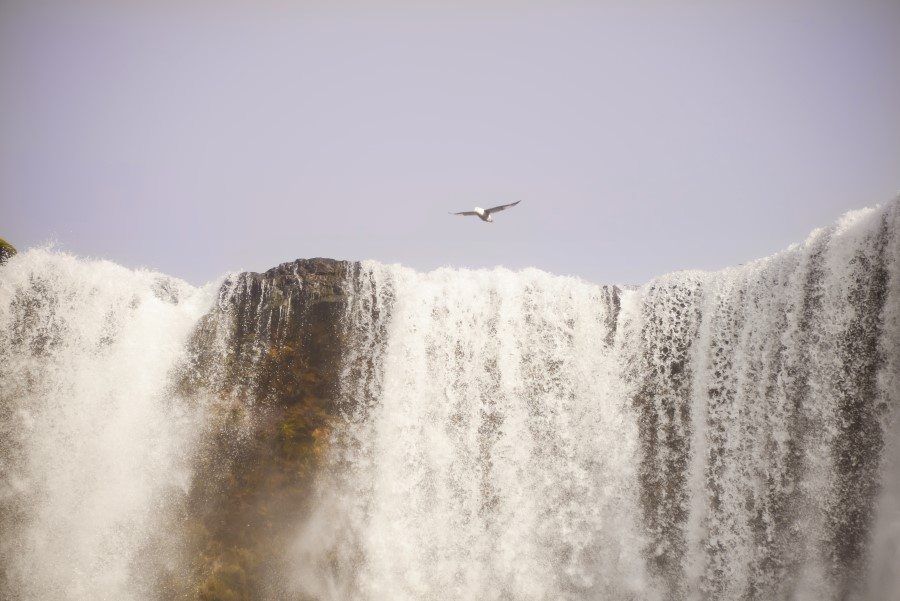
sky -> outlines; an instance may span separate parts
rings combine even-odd
[[[900,1],[763,1],[585,2],[313,2],[0,0],[0,235],[21,249],[49,244],[71,253],[160,270],[200,285],[234,269],[262,270],[302,256],[381,260],[427,270],[441,266],[536,268],[602,283],[640,283],[667,272],[688,268],[715,269],[775,253],[850,210],[888,201],[900,191]],[[515,201],[523,202],[487,224],[447,213]]]

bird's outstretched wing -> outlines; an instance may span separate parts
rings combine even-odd
[[[512,203],[493,207],[486,209],[485,212],[487,214],[491,214],[497,212],[502,211],[508,208],[515,206],[522,201],[517,201]]]
[[[463,212],[449,213],[454,215],[469,216],[473,216],[477,215],[477,213],[473,211],[465,211]]]

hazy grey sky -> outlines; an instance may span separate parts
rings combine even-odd
[[[199,284],[233,268],[260,270],[297,257],[371,258],[425,269],[443,265],[535,267],[601,282],[640,282],[673,269],[722,267],[775,252],[847,210],[888,200],[900,190],[900,1],[772,2],[470,2],[453,8],[407,3],[34,1],[0,0],[0,234],[22,249],[54,240],[65,251],[158,269]],[[488,224],[446,213],[517,200],[524,203]]]

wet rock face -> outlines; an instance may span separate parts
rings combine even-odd
[[[171,577],[164,587],[166,594],[202,599],[206,601],[251,599],[272,596],[270,575],[280,571],[278,564],[294,533],[291,525],[300,523],[308,508],[312,479],[324,455],[337,414],[336,405],[343,336],[341,322],[346,304],[345,276],[353,264],[329,259],[310,259],[285,263],[264,273],[242,273],[223,282],[216,307],[202,321],[193,337],[189,362],[180,381],[181,394],[198,399],[212,414],[210,431],[203,434],[203,442],[182,519],[188,527],[186,552],[191,572]]]

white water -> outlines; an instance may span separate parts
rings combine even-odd
[[[557,278],[535,271],[460,272],[444,270],[425,275],[366,262],[351,319],[360,326],[372,313],[365,299],[392,297],[384,345],[378,335],[352,349],[363,359],[374,355],[381,372],[361,396],[373,402],[356,413],[358,447],[347,451],[356,476],[338,505],[353,507],[364,523],[356,524],[364,564],[333,598],[453,599],[542,598],[568,590],[593,591],[621,599],[643,590],[634,476],[635,424],[628,416],[626,394],[614,377],[617,367],[609,328],[615,312],[609,292],[573,279]],[[366,329],[377,331],[381,324],[371,323]]]
[[[276,577],[319,601],[444,600],[895,599],[900,586],[900,201],[856,213],[776,256],[717,273],[685,272],[664,276],[638,289],[618,289],[538,272],[440,270],[425,274],[366,261],[351,278],[340,389],[345,425],[336,430],[331,463],[319,482],[316,512],[299,529],[293,572]],[[193,330],[215,301],[215,287],[200,289],[158,274],[37,250],[15,256],[0,271],[0,595],[15,601],[159,599],[161,574],[179,572],[181,531],[171,514],[189,491],[200,438],[210,426],[203,399],[180,399],[175,384]],[[224,311],[211,357],[228,356],[230,329],[266,330]],[[249,291],[225,287],[219,302]],[[217,359],[202,369],[224,370]]]
[[[178,532],[156,533],[172,496],[183,495],[190,481],[189,455],[198,416],[169,390],[169,374],[185,352],[186,339],[213,299],[210,290],[197,290],[180,281],[150,272],[128,270],[107,262],[87,261],[42,250],[34,250],[16,256],[0,269],[0,528],[0,595],[12,600],[134,600],[151,598],[153,568],[173,561]]]
[[[331,475],[322,482],[320,508],[298,541],[298,576],[300,589],[318,599],[470,600],[619,599],[894,599],[900,544],[896,413],[900,380],[900,202],[848,215],[835,227],[813,233],[806,242],[767,259],[715,273],[685,272],[663,277],[635,290],[615,290],[538,272],[440,270],[423,275],[401,267],[363,263],[346,320],[351,340],[341,382],[349,427],[338,443]]]

